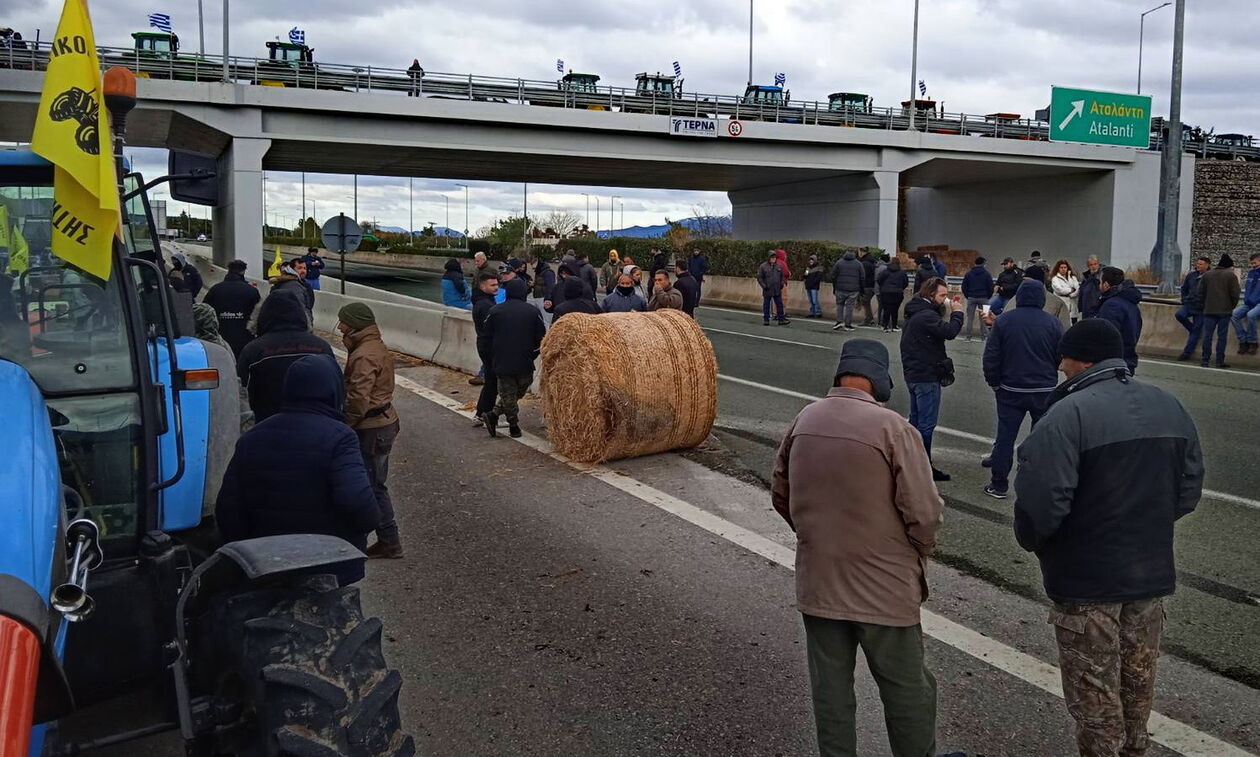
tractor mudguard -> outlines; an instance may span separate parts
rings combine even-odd
[[[299,571],[312,572],[316,568],[333,566],[352,561],[366,560],[366,555],[349,543],[335,536],[316,534],[290,534],[255,538],[230,542],[221,547],[195,570],[181,594],[177,613],[182,616],[183,606],[195,595],[210,595],[239,584],[242,576],[249,582]]]

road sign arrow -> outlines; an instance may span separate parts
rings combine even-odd
[[[1059,130],[1065,129],[1070,122],[1077,116],[1082,115],[1085,103],[1085,100],[1077,100],[1072,102],[1072,109],[1059,126]]]

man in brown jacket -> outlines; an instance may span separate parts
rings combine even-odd
[[[386,484],[390,453],[400,425],[397,413],[392,406],[394,387],[394,370],[393,361],[383,341],[372,310],[365,303],[353,302],[342,307],[338,314],[338,330],[349,353],[345,369],[346,392],[345,407],[346,423],[357,433],[360,448],[380,513],[380,524],[376,531],[377,541],[366,550],[368,558],[402,558],[403,550],[392,503]]]
[[[654,273],[654,291],[648,303],[648,310],[653,311],[664,309],[672,309],[683,310],[684,301],[682,293],[673,287],[670,281],[668,271],[660,270]]]
[[[1198,286],[1198,296],[1203,305],[1201,324],[1202,344],[1201,367],[1208,367],[1214,338],[1216,342],[1215,368],[1227,368],[1225,357],[1231,317],[1240,297],[1241,288],[1234,272],[1232,257],[1223,253],[1216,267],[1202,274]]]
[[[923,757],[935,754],[936,684],[925,663],[919,610],[928,593],[924,569],[942,521],[943,503],[933,482],[931,466],[920,435],[903,417],[879,404],[888,400],[892,389],[887,348],[873,339],[855,339],[845,342],[832,389],[826,397],[809,405],[797,416],[780,446],[773,475],[772,504],[797,534],[796,569],[797,603],[803,617],[818,742],[821,755],[856,755],[854,668],[857,647],[862,647],[883,701],[891,753],[897,757]]]

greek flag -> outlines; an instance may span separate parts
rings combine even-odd
[[[927,92],[927,88],[925,82],[921,79],[918,84],[919,88],[920,94],[925,97]]]
[[[556,59],[556,70],[561,73],[563,73],[565,69],[565,65],[563,59]]]
[[[675,77],[681,76],[682,70],[679,62],[674,60],[673,65],[673,69]]]
[[[305,45],[305,32],[295,27],[289,31],[288,35],[290,43],[301,45]]]
[[[783,86],[786,81],[786,76],[784,72],[779,72],[774,75],[774,82],[776,86]]]
[[[167,33],[172,33],[173,29],[170,14],[165,14],[155,13],[148,16],[150,26]]]

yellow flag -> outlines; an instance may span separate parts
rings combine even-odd
[[[9,248],[11,244],[8,232],[9,226],[9,220],[7,206],[0,202],[0,247]]]
[[[29,268],[29,246],[18,228],[14,225],[10,238],[9,274],[15,276]]]
[[[269,267],[266,274],[267,278],[279,276],[284,262],[279,246],[277,246],[275,250],[275,255],[273,261]]]
[[[119,204],[108,117],[104,102],[100,69],[86,0],[65,0],[62,15],[54,37],[30,149],[55,164],[52,216],[52,254],[98,278],[109,279],[113,241],[119,222]]]

